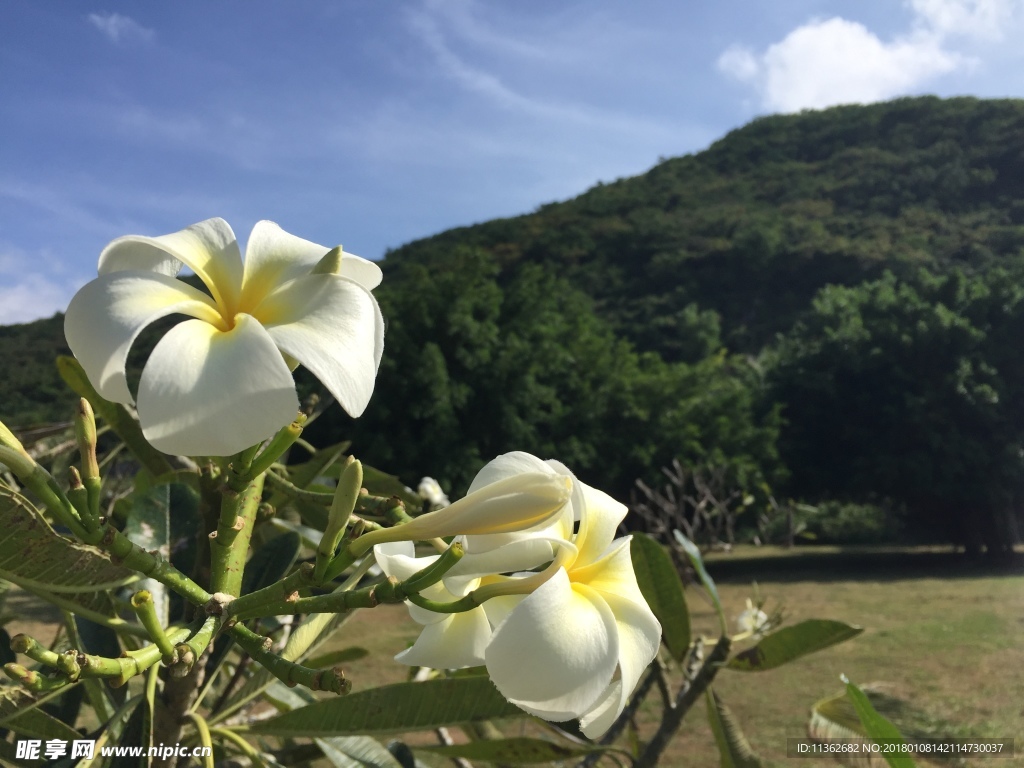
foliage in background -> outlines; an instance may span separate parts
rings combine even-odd
[[[1021,395],[1014,382],[1024,382],[1019,288],[1024,274],[1024,101],[922,98],[757,119],[697,154],[664,161],[641,176],[598,185],[575,199],[542,206],[532,214],[455,229],[395,249],[382,264],[386,277],[377,294],[388,322],[387,350],[375,397],[358,425],[331,408],[313,433],[322,444],[353,435],[359,454],[413,482],[426,471],[457,492],[483,463],[513,443],[538,455],[559,455],[588,479],[625,498],[635,478],[658,484],[656,469],[671,462],[731,464],[762,505],[771,494],[810,502],[887,503],[907,508],[906,534],[1002,549],[1019,537]],[[8,371],[0,382],[0,417],[17,424],[67,420],[74,402],[63,398],[48,361],[63,343],[54,319],[0,330],[0,352]]]

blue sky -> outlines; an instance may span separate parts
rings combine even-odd
[[[561,0],[244,0],[163,3],[11,0],[0,6],[0,324],[30,321],[63,309],[75,289],[94,276],[97,256],[105,243],[122,234],[164,234],[212,216],[226,217],[243,243],[256,220],[268,218],[301,237],[377,259],[388,249],[451,227],[531,211],[540,204],[574,196],[597,182],[642,173],[662,158],[694,152],[758,115],[916,94],[1024,97],[1024,0],[777,0],[773,1]]]

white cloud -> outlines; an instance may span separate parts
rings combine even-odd
[[[906,0],[914,18],[908,31],[886,40],[862,24],[839,17],[808,21],[759,54],[747,47],[733,44],[718,57],[717,65],[720,72],[757,90],[763,107],[773,111],[791,112],[809,108],[820,108],[843,103],[867,103],[914,92],[940,76],[971,69],[980,62],[957,47],[956,43],[990,45],[1007,37],[1007,31],[1018,24],[1024,10],[1024,0]]]
[[[1015,16],[1019,15],[1022,4],[1021,0],[909,0],[909,5],[917,16],[917,23],[927,29],[940,35],[963,36],[980,40],[997,41],[1002,39]]]
[[[135,41],[146,42],[152,40],[154,36],[154,31],[141,25],[128,16],[116,13],[93,13],[88,15],[87,20],[113,42],[118,43],[124,41]]]
[[[64,311],[72,296],[85,283],[84,279],[66,276],[67,270],[46,252],[30,253],[10,245],[0,246],[0,325],[26,323]]]
[[[754,80],[758,74],[759,68],[758,60],[750,49],[740,45],[732,45],[722,53],[718,60],[717,65],[720,70],[740,81],[747,82]]]

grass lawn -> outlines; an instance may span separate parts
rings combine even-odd
[[[882,683],[886,691],[912,703],[939,721],[949,721],[963,735],[1016,738],[1018,753],[1024,752],[1024,568],[989,569],[947,552],[923,550],[837,550],[814,546],[794,551],[742,548],[728,555],[712,555],[709,563],[730,620],[744,608],[755,579],[770,608],[784,607],[787,625],[809,618],[833,618],[866,628],[861,636],[773,671],[758,673],[720,672],[713,687],[735,714],[752,746],[762,757],[807,768],[838,765],[830,761],[786,759],[786,738],[805,737],[810,708],[815,701],[841,692],[840,673],[860,685]],[[400,607],[383,607],[357,615],[345,625],[334,646],[361,645],[377,651],[349,671],[356,690],[380,683],[404,680],[408,669],[389,660],[415,638],[418,628]],[[718,766],[718,756],[701,702],[691,711],[663,759],[665,766]],[[696,633],[713,638],[718,628],[713,609],[696,586],[686,591]],[[641,736],[657,725],[656,693],[640,713]],[[1016,758],[980,761],[993,768],[1024,766],[1024,753]]]
[[[721,671],[712,687],[731,708],[751,744],[762,757],[807,768],[838,764],[811,759],[786,759],[786,738],[805,736],[810,707],[817,700],[841,692],[840,673],[859,684],[884,683],[886,691],[908,701],[938,720],[954,724],[961,735],[1016,738],[1018,758],[978,761],[974,764],[995,768],[1024,767],[1024,571],[1024,566],[988,569],[946,552],[917,550],[830,550],[819,546],[794,551],[742,548],[728,555],[714,555],[708,560],[730,620],[743,609],[756,579],[769,611],[783,606],[787,625],[809,618],[833,618],[866,628],[860,637],[763,674]],[[413,641],[419,629],[402,606],[383,606],[355,614],[332,640],[330,650],[362,645],[372,654],[345,668],[355,690],[407,679],[408,668],[392,661],[392,656]],[[662,765],[707,768],[720,764],[701,702],[691,712],[663,758]],[[718,628],[713,609],[698,587],[686,590],[695,632],[712,640]],[[653,730],[659,718],[656,692],[637,716],[642,738]],[[11,633],[28,630],[44,641],[48,638],[39,613],[7,627]],[[511,735],[540,733],[517,720],[505,730]],[[432,733],[409,738],[411,744],[434,739]],[[427,758],[431,765],[453,764]],[[27,602],[9,608],[30,608]]]

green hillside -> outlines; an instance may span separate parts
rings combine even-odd
[[[764,506],[773,498],[853,502],[895,509],[920,536],[997,546],[1016,539],[1024,477],[1024,359],[1018,352],[1024,323],[1024,101],[925,98],[757,119],[698,154],[666,160],[642,175],[599,185],[567,202],[543,205],[531,214],[454,229],[391,251],[383,263],[385,280],[376,292],[388,323],[385,354],[373,401],[363,418],[354,422],[334,407],[309,430],[321,445],[350,437],[361,458],[398,474],[409,484],[428,473],[458,492],[492,455],[515,448],[560,458],[586,479],[625,498],[637,477],[659,483],[659,469],[673,459],[728,467],[730,482]],[[0,418],[13,424],[64,418],[68,406],[49,361],[62,345],[59,317],[0,331],[0,354],[9,371],[0,382]]]
[[[692,304],[720,314],[724,341],[732,350],[754,352],[790,326],[823,284],[851,284],[879,276],[884,268],[905,276],[921,265],[942,271],[958,264],[976,270],[1019,251],[1024,242],[1024,101],[927,98],[762,118],[727,135],[704,152],[662,162],[643,175],[597,186],[571,201],[541,206],[535,213],[454,230],[398,248],[385,260],[387,273],[400,279],[405,262],[429,263],[457,245],[483,248],[505,272],[525,262],[546,264],[594,298],[601,314],[641,348],[659,351],[669,359],[685,359],[702,350],[685,337],[692,323]]]

